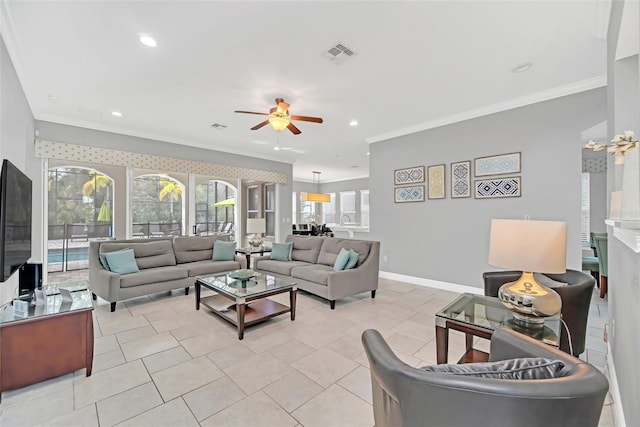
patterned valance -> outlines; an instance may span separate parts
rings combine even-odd
[[[73,144],[42,140],[35,140],[35,157],[113,165],[145,169],[187,173],[233,179],[246,179],[283,184],[287,184],[287,176],[284,172],[267,171],[233,166],[186,160],[132,152]]]

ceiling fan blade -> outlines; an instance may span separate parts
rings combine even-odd
[[[294,135],[297,135],[301,133],[301,132],[294,124],[290,122],[287,127]]]
[[[265,115],[270,115],[267,113],[256,112],[248,111],[236,110],[235,113],[244,113],[248,114]]]
[[[292,115],[291,114],[290,119],[295,120],[312,122],[319,123],[323,123],[323,119],[318,117],[300,116],[296,115]]]
[[[257,130],[266,125],[269,123],[269,120],[266,120],[251,128],[251,130]]]

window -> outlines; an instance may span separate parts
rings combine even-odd
[[[294,192],[292,192],[292,224],[296,224],[298,220],[297,217],[297,194],[294,190]]]
[[[260,200],[259,187],[255,186],[247,187],[247,218],[260,218]]]
[[[369,190],[361,190],[360,193],[361,198],[360,209],[360,225],[365,226],[369,226]]]
[[[322,210],[322,222],[325,224],[332,223],[336,223],[336,197],[335,193],[328,193],[330,196],[330,202],[326,203],[323,203]]]
[[[205,235],[223,231],[226,224],[234,223],[234,203],[225,203],[224,206],[216,206],[216,203],[227,201],[235,198],[235,189],[224,182],[212,180],[203,183],[196,186],[196,234],[203,234]]]
[[[265,236],[275,237],[276,213],[276,197],[275,184],[264,184],[265,200],[265,205],[264,209],[265,215],[266,231]]]
[[[132,232],[134,237],[159,237],[171,235],[182,235],[182,230],[183,192],[184,186],[176,180],[170,177],[162,175],[146,175],[137,177],[133,181],[132,204]]]
[[[583,246],[590,247],[590,173],[586,172],[582,173],[581,204],[581,239]]]
[[[342,224],[351,222],[352,223],[356,222],[356,195],[355,191],[348,191],[346,192],[340,192],[340,222]]]
[[[305,223],[310,223],[315,221],[315,202],[306,202],[300,201],[300,223],[307,224]]]

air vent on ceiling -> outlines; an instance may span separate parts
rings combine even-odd
[[[327,51],[323,53],[323,57],[333,63],[337,65],[342,64],[356,54],[356,53],[349,48],[344,45],[340,43],[336,43],[336,44],[327,49]]]
[[[213,123],[211,126],[212,128],[221,130],[227,128],[227,125],[225,125],[217,123]]]

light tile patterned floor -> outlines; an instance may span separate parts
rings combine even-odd
[[[285,315],[247,329],[243,340],[239,342],[234,328],[205,309],[195,312],[193,291],[188,297],[178,291],[118,303],[116,313],[110,313],[108,303],[99,299],[94,310],[95,352],[93,376],[87,378],[83,370],[35,385],[3,393],[0,408],[0,423],[3,427],[49,425],[74,426],[244,426],[373,426],[369,365],[359,340],[363,329],[375,328],[381,331],[392,347],[405,362],[417,367],[435,363],[434,313],[456,297],[454,293],[382,279],[375,300],[368,293],[338,301],[335,310],[330,310],[327,302],[302,292],[298,295],[298,307],[294,323]],[[602,368],[605,363],[606,344],[602,340],[608,305],[594,293],[589,319],[587,350],[582,357]],[[450,360],[457,359],[465,348],[462,334],[453,333],[450,342]],[[85,278],[86,270],[49,276],[49,282]],[[604,407],[600,426],[614,426],[612,408],[611,404]],[[279,295],[285,304],[289,296]]]

